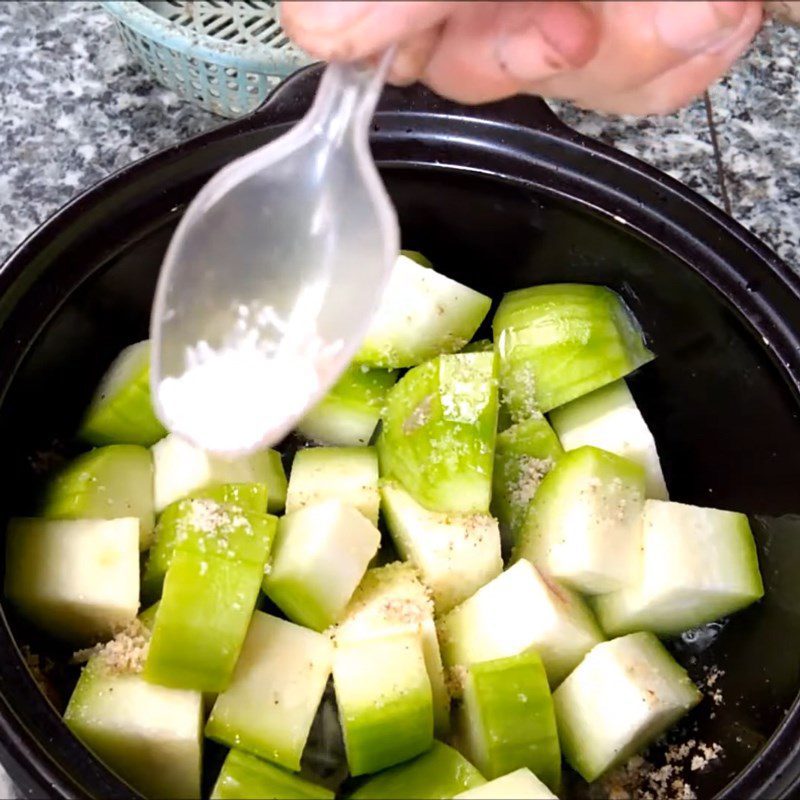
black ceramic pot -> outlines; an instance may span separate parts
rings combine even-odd
[[[631,378],[631,386],[654,432],[673,499],[743,511],[753,516],[767,591],[763,602],[725,623],[674,643],[673,649],[696,679],[712,664],[725,672],[719,683],[724,703],[702,702],[688,723],[695,739],[721,744],[725,755],[705,774],[690,773],[699,798],[773,798],[790,795],[800,784],[800,521],[790,515],[800,511],[800,280],[776,256],[720,211],[661,173],[563,127],[540,101],[524,97],[479,108],[462,108],[417,88],[386,91],[372,131],[373,149],[400,218],[404,247],[422,250],[443,271],[498,299],[504,291],[544,281],[582,281],[608,285],[622,294],[642,322],[657,359]],[[312,67],[289,80],[253,115],[126,168],[65,207],[17,250],[0,271],[0,480],[3,516],[32,512],[38,471],[53,453],[68,452],[70,436],[103,369],[123,346],[146,336],[151,301],[162,253],[187,201],[219,166],[281,134],[308,106],[320,72]],[[37,687],[18,652],[18,645],[34,636],[6,608],[0,629],[0,759],[31,796],[108,798],[135,796],[76,741]]]

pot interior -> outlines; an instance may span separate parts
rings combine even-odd
[[[698,797],[714,796],[747,766],[784,720],[797,695],[800,658],[800,515],[797,480],[800,473],[799,404],[761,339],[694,270],[610,220],[568,203],[474,174],[396,167],[383,172],[400,217],[404,246],[424,252],[440,270],[498,299],[506,291],[538,283],[572,281],[605,284],[622,294],[642,324],[657,359],[630,378],[631,387],[656,438],[673,500],[746,512],[753,519],[766,591],[764,601],[729,620],[682,636],[671,647],[696,681],[707,686],[710,670],[719,677],[676,736],[722,746],[722,753],[705,770],[686,773]],[[117,242],[103,236],[76,261],[54,263],[28,290],[25,303],[33,325],[41,328],[10,385],[0,411],[0,472],[4,489],[3,516],[35,513],[37,490],[48,473],[77,449],[70,438],[103,370],[122,347],[147,336],[150,306],[161,257],[181,211],[154,205],[152,212],[128,217],[126,234]],[[5,608],[15,638],[57,661],[52,676],[56,707],[63,708],[75,672],[63,667],[64,653],[39,637]],[[78,750],[71,770],[80,777],[90,760]],[[577,780],[572,792],[584,793]]]

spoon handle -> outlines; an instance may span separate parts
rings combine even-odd
[[[335,62],[328,65],[323,75],[312,107],[307,118],[309,124],[328,139],[338,142],[344,137],[347,131],[363,131],[365,135],[381,93],[386,76],[395,54],[396,47],[392,47],[383,53],[377,64],[362,62],[347,63]]]

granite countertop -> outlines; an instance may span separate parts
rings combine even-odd
[[[0,124],[0,261],[57,208],[114,170],[162,148],[222,124],[223,120],[178,99],[169,91],[153,84],[122,47],[110,18],[93,2],[32,2],[0,4]],[[753,48],[728,76],[710,90],[707,98],[676,114],[664,118],[610,119],[558,105],[559,114],[570,124],[647,161],[684,182],[727,210],[800,272],[800,144],[795,136],[800,127],[800,83],[795,72],[800,57],[800,32],[771,25],[763,30]],[[13,796],[11,785],[0,776],[0,798]]]

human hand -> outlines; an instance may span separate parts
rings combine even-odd
[[[398,49],[389,80],[400,85],[421,81],[438,93],[464,103],[481,103],[525,92],[569,100],[580,106],[610,113],[668,113],[687,103],[723,74],[745,50],[762,22],[761,0],[733,0],[726,2],[675,2],[539,0],[532,2],[456,2],[353,0],[347,2],[292,0],[282,3],[282,22],[287,33],[310,54],[326,60],[352,60],[371,57],[396,42]]]

